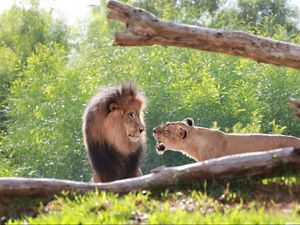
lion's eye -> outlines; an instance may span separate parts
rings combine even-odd
[[[169,134],[171,132],[167,129],[163,131],[166,133]]]
[[[132,118],[134,118],[134,114],[135,113],[131,112],[127,114],[129,115],[128,116]]]

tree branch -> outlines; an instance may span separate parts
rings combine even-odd
[[[120,193],[126,193],[131,191],[146,190],[153,190],[159,188],[174,187],[177,183],[196,181],[200,181],[215,179],[228,179],[258,175],[271,176],[280,165],[284,164],[293,168],[300,169],[300,148],[288,147],[270,151],[249,153],[229,156],[181,166],[165,168],[158,172],[135,178],[127,179],[105,183],[92,184],[88,183],[65,180],[32,178],[0,178],[0,197],[10,197],[14,196],[33,197],[45,197],[51,195],[57,194],[63,191],[70,192],[77,192],[81,193],[93,191],[97,189],[100,191],[108,191]]]
[[[152,14],[142,9],[130,6],[117,1],[111,0],[107,5],[111,10],[108,15],[108,19],[117,20],[125,23],[126,27],[124,32],[119,32],[115,34],[115,38],[114,45],[131,46],[144,46],[156,44],[166,46],[176,46],[223,53],[235,56],[239,56],[249,58],[259,62],[290,67],[300,69],[300,46],[280,41],[273,40],[249,34],[239,31],[229,31],[182,24],[168,21],[163,21]]]

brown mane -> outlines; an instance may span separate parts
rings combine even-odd
[[[142,156],[142,151],[144,144],[144,133],[141,134],[136,142],[131,141],[124,127],[124,114],[129,111],[137,112],[136,124],[143,127],[143,113],[145,98],[130,81],[119,86],[117,86],[102,88],[99,93],[94,96],[88,105],[83,116],[83,129],[85,146],[89,154],[89,158],[95,174],[96,172],[102,181],[119,179],[132,176],[133,172],[130,170],[136,170],[139,168],[129,168],[128,163],[139,166]],[[138,157],[134,156],[137,162],[129,162],[130,160],[136,153],[140,153]],[[101,167],[108,162],[110,162],[109,169]],[[127,158],[129,161],[125,162]],[[113,168],[110,167],[114,164]]]

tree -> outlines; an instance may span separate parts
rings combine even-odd
[[[0,62],[0,127],[2,131],[5,128],[6,100],[12,81],[16,79],[17,75],[21,75],[21,72],[27,63],[27,58],[34,52],[37,45],[42,44],[48,45],[53,42],[58,43],[65,47],[69,47],[68,39],[69,32],[65,23],[59,19],[54,19],[51,13],[40,8],[38,1],[30,1],[28,10],[14,4],[11,8],[0,15],[0,47],[1,51]]]
[[[240,21],[245,21],[245,23],[253,27],[264,26],[264,24],[273,24],[273,26],[269,26],[265,27],[270,35],[274,34],[277,30],[271,27],[280,26],[287,30],[288,34],[299,33],[299,29],[297,26],[297,22],[299,22],[299,11],[295,8],[291,8],[288,4],[287,0],[263,0],[265,1],[257,0],[238,0],[238,14],[237,16]]]
[[[161,1],[149,0],[143,0],[141,1],[133,1],[133,5],[144,9],[153,13],[159,17],[167,20],[171,20],[180,22],[196,24],[203,24],[203,16],[207,14],[212,15],[217,12],[221,6],[221,0],[195,0],[197,1],[191,0],[165,0]]]
[[[135,8],[116,1],[109,1],[108,6],[111,10],[108,16],[109,19],[118,20],[125,23],[126,27],[124,32],[116,32],[114,45],[131,46],[145,46],[157,44],[165,46],[175,46],[225,53],[230,55],[246,57],[254,60],[260,62],[286,66],[300,69],[300,46],[291,44],[287,42],[282,42],[261,37],[249,34],[245,32],[237,31],[230,31],[218,29],[209,29],[204,27],[194,26],[162,20],[150,13],[141,9]]]

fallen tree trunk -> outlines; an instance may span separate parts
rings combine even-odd
[[[299,169],[300,167],[300,150],[292,147],[288,147],[280,149],[263,152],[257,152],[228,156],[182,166],[165,168],[158,172],[135,178],[127,179],[111,182],[94,184],[64,180],[32,178],[17,178],[13,177],[9,178],[0,178],[0,197],[44,197],[61,193],[62,191],[83,193],[97,190],[102,191],[108,191],[120,193],[126,193],[131,191],[148,190],[152,190],[160,188],[172,187],[179,183],[185,182],[210,180],[213,179],[228,179],[258,175],[270,176],[279,166],[284,165]]]
[[[219,52],[235,56],[240,56],[252,59],[258,62],[262,62],[270,64],[279,65],[300,69],[300,46],[280,41],[273,40],[249,34],[239,31],[229,31],[182,24],[168,21],[163,21],[152,14],[139,8],[129,6],[120,2],[111,0],[107,5],[111,10],[108,15],[109,19],[121,21],[125,23],[126,27],[124,32],[119,32],[115,34],[115,38],[114,45],[131,46],[143,46],[156,44],[166,46],[175,46],[191,48],[207,51]]]

